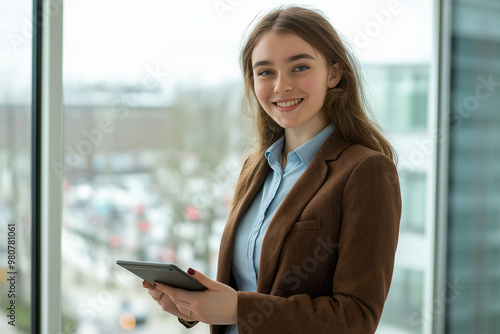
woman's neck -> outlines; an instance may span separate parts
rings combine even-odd
[[[324,129],[328,125],[325,121],[325,124],[321,123],[318,127],[318,125],[310,127],[304,128],[306,129],[300,128],[285,128],[285,140],[284,151],[287,155],[289,152],[294,150],[301,146],[314,137]]]

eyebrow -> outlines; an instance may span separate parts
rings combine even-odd
[[[316,58],[311,55],[304,53],[302,54],[300,54],[289,57],[286,61],[286,63],[294,62],[295,61],[301,59],[310,59],[315,60]],[[272,62],[271,62],[267,60],[264,60],[260,61],[256,61],[258,62],[254,63],[253,68],[254,69],[259,66],[266,65],[272,65]]]

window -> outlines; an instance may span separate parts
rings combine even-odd
[[[425,279],[422,270],[401,269],[394,272],[391,289],[384,312],[385,318],[385,322],[389,323],[398,328],[405,328],[404,333],[421,333],[423,329],[423,323],[429,319],[430,314],[419,312],[423,309],[424,283]]]
[[[412,172],[405,175],[405,177],[401,178],[401,193],[403,204],[401,226],[402,233],[414,232],[423,234],[425,231],[425,219],[423,219],[422,214],[426,212],[426,186],[427,182],[425,174]]]
[[[220,237],[227,216],[233,187],[240,168],[243,150],[250,134],[240,112],[241,85],[237,60],[238,43],[242,33],[243,22],[231,32],[210,2],[199,2],[195,11],[192,3],[155,1],[97,2],[68,3],[65,10],[64,68],[65,118],[65,148],[63,254],[63,304],[74,330],[103,332],[108,330],[131,329],[154,331],[158,328],[173,332],[183,330],[176,319],[162,312],[141,286],[141,281],[114,263],[118,259],[174,262],[184,269],[193,267],[214,278]],[[192,332],[207,332],[206,325],[200,324]],[[92,19],[90,30],[84,21]]]
[[[15,329],[17,333],[30,333],[31,275],[31,232],[30,228],[31,216],[31,166],[30,162],[31,134],[31,36],[27,28],[31,21],[31,1],[18,1],[0,0],[0,34],[3,38],[0,44],[0,208],[0,277],[1,313],[0,332],[9,333]]]
[[[380,121],[386,129],[398,132],[405,131],[425,131],[427,127],[429,85],[429,80],[430,64],[410,63],[403,65],[392,65],[380,64],[367,66],[367,80],[374,106]]]
[[[499,143],[500,116],[498,109],[500,102],[499,86],[500,74],[498,59],[500,52],[500,7],[498,2],[478,1],[472,3],[457,1],[453,1],[453,31],[452,48],[454,56],[451,66],[450,155],[448,218],[447,279],[451,286],[448,292],[450,302],[447,308],[446,333],[495,333],[499,331],[500,325],[499,311],[500,307],[500,172],[500,156]]]

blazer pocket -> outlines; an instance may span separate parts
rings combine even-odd
[[[292,226],[290,230],[290,232],[303,231],[312,231],[317,230],[320,228],[321,224],[321,218],[317,218],[319,219],[302,221],[295,222]]]

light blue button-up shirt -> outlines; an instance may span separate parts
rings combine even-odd
[[[287,155],[287,164],[283,170],[281,165],[283,148],[285,141],[285,136],[279,139],[264,153],[267,159],[271,169],[261,189],[256,195],[242,219],[237,230],[233,255],[232,270],[239,290],[256,292],[262,245],[265,234],[270,223],[281,203],[292,187],[308,166],[320,148],[326,140],[334,131],[334,126],[330,124],[313,138]],[[237,333],[236,325],[228,326],[226,333]]]

